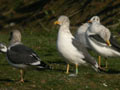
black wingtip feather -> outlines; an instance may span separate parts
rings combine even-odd
[[[111,43],[113,48],[120,52],[120,45],[116,39],[112,36],[110,38],[110,43]]]
[[[51,69],[51,67],[47,64],[42,61],[41,61],[40,65],[37,65],[37,70],[42,69]]]

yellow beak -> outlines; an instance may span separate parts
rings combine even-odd
[[[55,21],[54,24],[57,25],[55,24],[60,24],[60,22],[59,21]]]
[[[88,23],[89,23],[93,22],[89,20]]]
[[[108,39],[106,42],[108,46],[111,46],[110,41]]]

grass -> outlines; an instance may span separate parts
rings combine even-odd
[[[52,69],[54,70],[40,70],[42,71],[31,70],[27,71],[25,75],[25,83],[16,83],[16,82],[19,78],[19,71],[7,63],[7,61],[5,57],[5,54],[0,54],[0,90],[21,90],[19,89],[26,90],[119,90],[120,88],[120,62],[119,58],[109,58],[108,62],[109,64],[109,69],[107,73],[100,73],[96,72],[91,68],[89,67],[79,66],[79,72],[78,76],[74,77],[70,77],[70,76],[65,74],[66,66],[66,65],[62,57],[61,58],[57,51],[56,46],[57,30],[51,30],[50,32],[39,30],[34,31],[30,31],[30,28],[28,28],[23,31],[22,32],[22,40],[25,45],[34,49],[43,61],[47,63],[54,68]],[[0,41],[5,43],[8,44],[8,40],[9,34],[10,33],[1,31],[0,34]],[[75,67],[76,66],[72,65],[70,67],[70,73],[74,73],[75,69]],[[93,53],[92,54],[97,60],[97,56]],[[104,60],[102,60],[102,65],[104,65]]]

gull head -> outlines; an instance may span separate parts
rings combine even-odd
[[[98,16],[94,16],[87,22],[90,23],[95,23],[93,22],[97,23],[100,23],[100,18]]]
[[[66,16],[63,15],[59,17],[58,20],[53,23],[56,24],[57,24],[61,26],[64,25],[68,25],[69,27],[70,22],[69,18]]]
[[[0,52],[6,53],[7,52],[7,48],[5,44],[1,43],[0,44]]]
[[[10,34],[10,35],[9,39],[11,44],[18,42],[21,42],[21,34],[19,30],[13,30]]]
[[[105,39],[103,40],[107,42],[105,43],[109,46],[111,46],[110,41],[109,42],[111,34],[109,30],[110,29],[103,29],[100,33],[99,31],[99,36],[100,34],[101,38]]]

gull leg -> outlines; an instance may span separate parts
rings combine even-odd
[[[106,62],[105,68],[107,69],[108,67],[108,63],[106,59],[105,63]]]
[[[78,64],[76,64],[76,74],[78,74]]]
[[[23,75],[24,73],[22,69],[20,69],[20,75],[21,77],[20,82],[24,83],[22,82],[24,82]]]
[[[70,73],[69,72],[69,64],[67,64],[67,67],[66,74]]]
[[[98,56],[98,64],[100,68],[101,66],[101,56]]]

